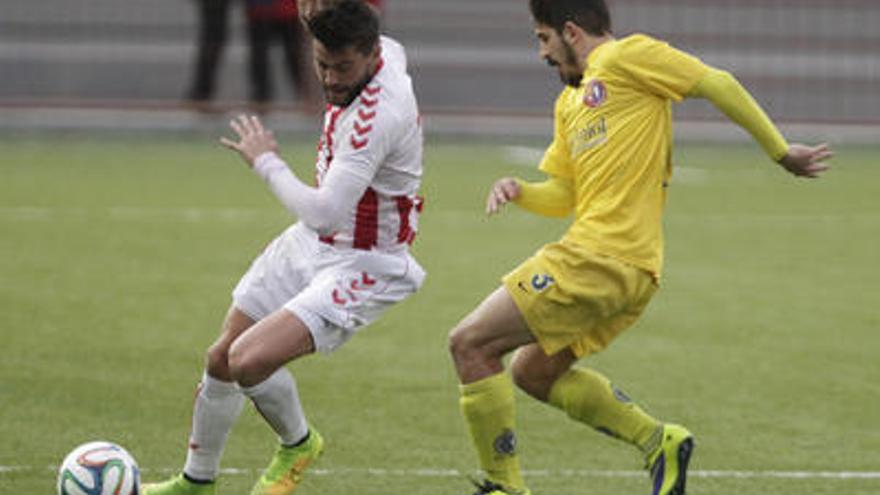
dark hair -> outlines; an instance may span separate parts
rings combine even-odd
[[[341,0],[330,7],[319,11],[308,20],[308,27],[315,38],[329,51],[336,52],[344,50],[350,46],[354,46],[359,51],[364,54],[368,53],[377,45],[379,38],[379,20],[372,8],[361,0]]]
[[[611,31],[611,22],[609,10],[605,0],[530,0],[530,10],[535,22],[551,27],[561,33],[566,22],[571,21],[580,27],[589,34],[595,36],[601,36]]]

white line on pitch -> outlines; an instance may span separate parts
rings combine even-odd
[[[737,479],[800,479],[813,480],[817,479],[836,480],[880,480],[880,472],[876,471],[784,471],[710,470],[693,470],[687,474],[692,478]],[[343,468],[310,470],[310,474],[318,476],[361,476],[386,477],[465,477],[468,473],[456,469],[424,468],[397,469],[391,468]],[[555,470],[523,470],[524,476],[533,478],[548,477],[579,478],[636,478],[648,476],[645,471],[622,470],[582,470],[559,469]],[[223,474],[236,476],[255,475],[260,469],[236,468],[227,468],[220,470]],[[0,466],[0,474],[36,470],[33,466]],[[175,473],[178,468],[159,468],[157,469],[143,469],[148,473]],[[49,466],[47,470],[56,471],[57,466]]]

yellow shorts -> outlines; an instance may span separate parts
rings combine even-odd
[[[633,324],[645,309],[658,286],[654,276],[648,272],[615,259],[592,252],[583,247],[565,242],[556,242],[544,246],[536,254],[504,277],[503,282],[544,352],[550,356],[569,346],[577,357],[581,357],[604,349],[619,333]]]

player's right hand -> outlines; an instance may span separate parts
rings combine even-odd
[[[486,214],[490,216],[500,211],[503,205],[518,198],[520,194],[520,187],[514,178],[506,177],[495,182],[492,187],[488,195],[486,203]]]
[[[230,121],[230,126],[237,136],[239,140],[235,141],[222,136],[219,142],[228,148],[238,152],[248,165],[252,167],[255,159],[264,153],[269,152],[278,152],[278,146],[272,131],[264,128],[261,122],[257,116],[251,116],[241,115]]]

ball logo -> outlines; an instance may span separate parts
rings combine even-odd
[[[583,102],[590,108],[596,108],[602,105],[607,100],[607,89],[602,81],[598,79],[592,79],[585,84]]]

